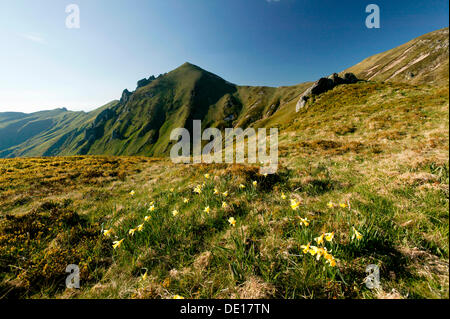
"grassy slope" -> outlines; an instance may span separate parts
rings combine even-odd
[[[170,298],[176,294],[191,298],[264,297],[297,298],[448,298],[448,182],[448,87],[368,82],[339,87],[325,94],[295,117],[272,116],[269,120],[280,124],[280,158],[282,166],[276,176],[260,177],[252,166],[198,165],[174,165],[167,160],[135,157],[82,157],[0,160],[0,209],[11,217],[2,219],[0,245],[1,291],[12,297]],[[323,232],[335,231],[335,240],[325,244],[338,261],[335,268],[302,252],[301,245],[311,242]],[[80,264],[82,269],[82,289],[77,291],[64,290],[65,266],[69,263]],[[381,291],[368,290],[363,284],[367,264],[378,264],[381,269]],[[293,211],[289,206],[289,198],[301,201],[299,211]],[[363,234],[362,241],[352,240],[353,226]],[[121,247],[115,250],[111,248],[112,240],[125,238]],[[142,223],[143,231],[130,236],[128,231]],[[112,229],[111,239],[100,235],[101,228]],[[205,183],[202,194],[193,194],[193,187]],[[310,226],[300,225],[298,216],[309,218]],[[214,186],[221,192],[228,191],[229,197],[213,194]],[[148,212],[150,201],[155,201],[156,211]],[[237,219],[236,227],[229,226],[228,217]],[[338,203],[349,203],[350,207],[341,208]],[[212,209],[208,214],[203,211],[207,205]],[[239,183],[246,184],[245,190],[238,187]],[[173,216],[173,209],[179,210],[179,215]],[[222,201],[226,201],[228,208],[222,208]],[[145,223],[144,216],[152,216]],[[287,199],[280,198],[283,191]]]
[[[448,58],[449,50],[449,29],[446,28],[423,35],[389,51],[375,55],[348,69],[344,72],[353,72],[360,78],[368,80],[400,82],[404,82],[412,84],[419,84],[423,83],[439,85],[448,85],[449,71],[449,62]]]

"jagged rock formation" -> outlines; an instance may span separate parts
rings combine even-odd
[[[334,74],[327,78],[322,78],[317,81],[308,89],[303,93],[298,102],[296,106],[296,112],[303,108],[311,97],[319,95],[328,91],[339,85],[346,84],[352,84],[358,82],[357,77],[352,73],[346,73],[342,79],[336,72]]]

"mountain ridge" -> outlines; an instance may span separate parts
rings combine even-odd
[[[262,127],[270,125],[276,127],[286,127],[296,119],[295,107],[300,96],[311,86],[312,82],[301,83],[293,86],[272,87],[262,86],[240,86],[229,82],[217,75],[189,62],[185,62],[177,68],[167,73],[139,80],[134,91],[123,90],[120,100],[114,100],[95,110],[88,112],[77,112],[59,109],[28,114],[14,112],[0,113],[0,157],[72,155],[131,155],[162,156],[167,154],[173,141],[170,141],[170,133],[174,128],[184,127],[191,131],[193,119],[202,120],[202,128],[211,127],[222,129],[226,127]],[[369,81],[381,81],[406,82],[415,85],[428,84],[448,86],[448,27],[424,35],[388,51],[368,58],[341,73],[352,72],[362,79]]]

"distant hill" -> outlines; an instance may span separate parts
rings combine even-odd
[[[92,112],[72,112],[62,109],[27,114],[19,113],[0,113],[0,157],[75,155],[134,155],[157,156],[167,155],[171,147],[170,133],[174,128],[181,127],[192,129],[192,120],[197,119],[202,121],[203,128],[214,127],[221,129],[228,127],[287,127],[293,124],[299,115],[295,113],[295,106],[302,93],[311,86],[311,82],[288,87],[262,87],[240,86],[230,83],[216,75],[190,63],[186,63],[178,68],[166,74],[138,81],[136,90],[132,92],[124,90],[120,101],[113,101]],[[448,85],[448,63],[449,51],[448,28],[427,34],[389,51],[372,56],[344,72],[354,72],[359,78],[371,81],[405,82],[411,84]]]

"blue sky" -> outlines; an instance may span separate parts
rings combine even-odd
[[[321,76],[340,71],[371,55],[390,49],[425,33],[448,26],[449,12],[448,1],[436,0],[409,1],[399,0],[352,0],[177,0],[45,0],[41,1],[21,0],[0,0],[0,111],[17,111],[26,112],[63,107],[73,110],[91,110],[119,97],[124,88],[135,90],[137,80],[169,71],[188,61],[237,84],[279,86],[315,80]],[[381,12],[381,29],[369,29],[365,28],[366,6],[372,3],[379,5]],[[80,29],[68,29],[65,25],[67,4],[76,3],[80,9]]]

